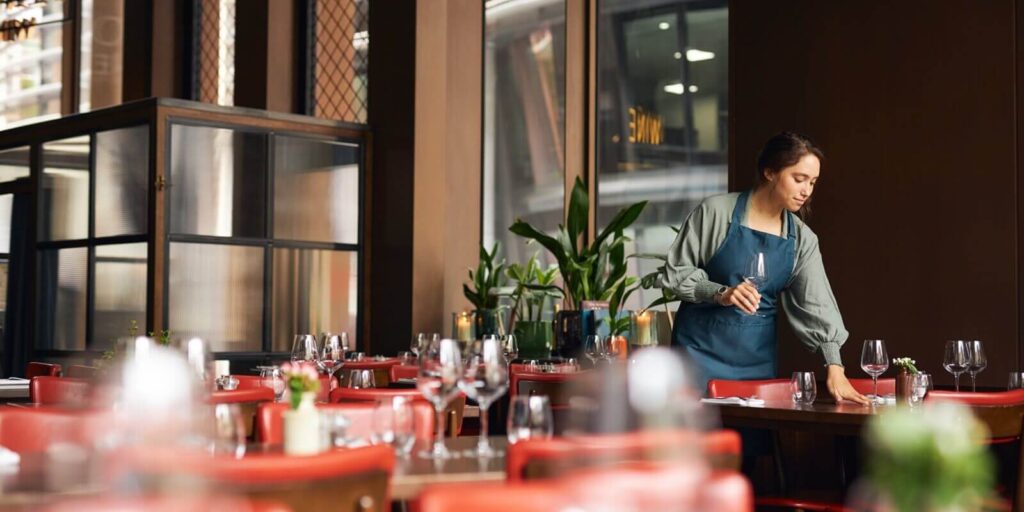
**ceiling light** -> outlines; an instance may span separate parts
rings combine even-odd
[[[689,92],[692,93],[696,93],[698,90],[698,86],[694,85],[690,85],[688,89]]]
[[[682,58],[682,53],[677,51],[677,52],[674,53],[674,58],[678,60]]]
[[[667,22],[661,22],[658,24],[658,28],[662,30],[667,30],[670,28],[670,24]]]
[[[686,53],[687,59],[690,62],[695,62],[709,60],[713,59],[715,56],[714,52],[700,50],[698,49],[688,49]]]
[[[664,91],[671,94],[682,95],[685,91],[684,85],[679,82],[675,82],[677,83],[672,83],[664,86]]]

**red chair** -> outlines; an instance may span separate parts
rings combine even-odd
[[[283,418],[282,413],[288,409],[290,405],[283,403],[262,403],[257,410],[256,425],[257,440],[265,444],[283,444]],[[373,414],[376,404],[366,403],[332,403],[328,404],[317,404],[317,409],[327,409],[342,412],[351,423],[345,434],[356,437],[368,437],[374,431],[373,422]],[[433,408],[429,403],[415,400],[412,404],[415,424],[415,434],[417,441],[429,442],[433,439],[435,416]]]
[[[26,367],[25,378],[30,379],[39,376],[44,376],[59,377],[61,374],[62,368],[60,364],[37,362],[29,362]]]
[[[98,368],[90,366],[80,365],[70,365],[65,373],[65,376],[71,378],[83,379],[88,380],[95,379],[98,373]]]
[[[742,397],[756,396],[766,401],[792,401],[792,391],[790,379],[741,380],[732,380],[710,379],[707,385],[708,397],[715,398],[722,398],[735,396]]]
[[[417,377],[419,369],[417,365],[409,365],[397,364],[390,367],[389,376],[391,383],[396,382],[400,379],[413,379]]]
[[[92,386],[88,380],[47,376],[38,376],[31,379],[29,389],[31,402],[36,405],[45,405],[83,407],[88,405]]]
[[[873,384],[871,379],[857,378],[851,378],[849,381],[856,391],[865,395],[873,393]],[[887,378],[885,379],[878,379],[878,395],[895,394],[895,378]]]
[[[275,394],[272,389],[265,387],[259,387],[257,388],[212,391],[208,399],[208,403],[213,404],[233,404],[272,402],[275,400]]]
[[[61,500],[43,509],[48,512],[177,512],[186,510],[192,512],[292,512],[291,508],[284,504],[265,501],[256,501],[230,496],[202,494],[173,495],[159,495],[139,497],[135,496],[104,496]]]
[[[340,385],[347,385],[349,371],[354,370],[373,370],[375,383],[379,387],[386,387],[391,383],[390,373],[390,369],[400,363],[399,358],[389,358],[384,360],[367,359],[356,361],[345,361],[342,367],[338,372]]]
[[[66,410],[45,408],[26,408],[4,407],[0,409],[0,445],[18,453],[42,452],[54,443],[67,442],[83,445],[88,445],[103,432],[103,427],[108,424],[105,415],[95,412],[75,412]]]
[[[738,470],[741,454],[741,441],[738,432],[723,429],[704,433],[688,430],[647,431],[618,434],[563,437],[524,440],[508,446],[506,459],[507,477],[510,482],[552,476],[583,467],[598,465],[619,464],[625,461],[663,460],[667,457],[687,455],[686,451],[698,447],[703,455],[718,469]]]
[[[399,396],[405,397],[414,402],[426,402],[426,398],[416,389],[377,388],[355,389],[340,387],[330,393],[330,403],[370,402],[375,403],[380,400],[390,400],[394,397]],[[450,435],[457,436],[461,431],[466,399],[465,395],[460,393],[448,406],[446,413],[447,422],[446,429]]]

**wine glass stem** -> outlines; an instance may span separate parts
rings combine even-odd
[[[478,442],[478,448],[477,450],[479,454],[489,453],[491,449],[488,437],[488,408],[489,404],[480,403],[479,406],[480,421],[481,427]]]
[[[878,398],[877,387],[877,380],[878,376],[873,374],[872,376],[873,384],[873,396],[876,400]]]
[[[959,381],[960,373],[955,373],[955,391],[958,392],[959,392]]]
[[[436,409],[437,421],[437,433],[435,438],[433,450],[435,454],[440,454],[443,450],[444,445],[445,421],[445,410],[442,406]]]
[[[976,392],[976,373],[971,373],[970,376],[971,376],[972,384],[972,392]]]

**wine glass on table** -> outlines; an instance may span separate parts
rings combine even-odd
[[[767,283],[768,278],[765,254],[761,252],[755,253],[748,266],[747,272],[744,276],[744,281],[752,286],[760,292]],[[766,315],[762,314],[754,313],[755,316],[766,317]]]
[[[293,363],[300,362],[309,362],[319,367],[319,361],[320,357],[319,350],[316,338],[310,334],[301,334],[294,336],[293,345],[291,353],[291,360]]]
[[[861,364],[863,371],[872,377],[873,385],[873,392],[870,396],[873,402],[879,402],[880,398],[877,393],[877,378],[889,368],[889,359],[884,340],[865,340],[862,347]]]
[[[987,358],[983,348],[982,342],[978,340],[968,341],[970,352],[970,361],[967,370],[971,377],[972,383],[972,392],[976,392],[976,376],[987,367]]]
[[[943,367],[950,373],[954,375],[955,383],[955,390],[959,393],[959,378],[961,374],[968,370],[971,361],[970,348],[967,342],[960,340],[950,340],[946,342],[945,349]]]
[[[488,409],[490,405],[507,391],[509,384],[508,367],[503,353],[501,341],[496,338],[486,338],[481,343],[473,344],[467,356],[464,378],[460,381],[460,387],[467,396],[478,403],[480,411],[481,430],[476,450],[470,450],[470,455],[486,458],[501,454],[491,447],[488,438]]]
[[[434,407],[437,415],[436,424],[437,430],[431,450],[422,452],[418,455],[424,458],[439,460],[452,458],[453,454],[447,448],[444,443],[445,409],[459,393],[459,381],[463,379],[462,358],[459,342],[450,338],[436,341],[432,341],[422,348],[418,361],[417,388]]]
[[[334,374],[341,369],[344,363],[346,353],[350,348],[347,333],[334,334],[328,333],[325,334],[319,364],[320,368],[326,372],[329,378],[330,385],[333,386],[334,380]]]

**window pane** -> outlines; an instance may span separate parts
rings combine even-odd
[[[565,0],[542,0],[529,3],[505,2],[486,6],[484,100],[483,240],[488,245],[497,240],[505,247],[508,260],[523,262],[538,249],[536,245],[527,247],[524,241],[507,230],[516,218],[521,218],[543,231],[554,232],[562,221],[564,192],[565,26]]]
[[[199,24],[194,41],[197,47],[197,63],[195,67],[195,83],[196,99],[202,102],[228,106],[234,105],[236,31],[236,0],[199,0],[195,2]]]
[[[266,135],[226,129],[175,125],[171,128],[170,225],[171,233],[234,237],[264,238],[265,234],[265,201],[267,142]]]
[[[61,110],[62,33],[64,28],[64,2],[60,0],[51,0],[44,3],[38,2],[26,7],[0,7],[0,13],[12,12],[12,19],[35,18],[39,26],[30,29],[25,37],[12,41],[3,41],[0,55],[0,130],[59,117]],[[19,14],[13,16],[15,8]]]
[[[310,19],[315,20],[314,32],[315,36],[310,43],[313,82],[310,114],[316,117],[360,123],[367,123],[367,77],[370,39],[368,21],[369,0],[319,0],[312,3],[314,11]]]
[[[86,313],[88,252],[87,248],[70,248],[66,249],[40,251],[39,281],[40,315],[38,340],[40,348],[59,350],[84,350],[86,346]]]
[[[293,335],[298,333],[347,332],[352,343],[356,342],[357,288],[357,253],[321,250],[289,249],[275,249],[273,267],[273,318],[272,351],[290,352]]]
[[[601,0],[598,4],[598,95],[597,134],[598,199],[597,224],[602,228],[622,206],[648,199],[649,205],[627,234],[634,240],[627,252],[665,254],[676,235],[670,227],[679,226],[689,212],[706,196],[727,192],[728,39],[727,2],[668,2],[655,7],[640,7],[627,0]],[[660,262],[649,260],[630,260],[630,275],[643,275],[655,270]],[[630,308],[649,303],[658,293],[634,294]]]
[[[136,322],[141,333],[146,324],[147,246],[144,242],[132,244],[102,245],[95,247],[95,271],[93,332],[91,348],[95,350],[109,349],[117,338],[129,335],[129,330],[132,319]]]
[[[275,140],[274,213],[274,238],[281,239],[357,244],[360,208],[359,199],[359,146],[351,144],[335,143],[291,137],[276,136]]]
[[[95,236],[99,237],[147,233],[149,134],[148,125],[96,133],[96,148],[95,167],[96,185]]]
[[[0,195],[0,254],[8,254],[10,250],[11,220],[13,204],[13,194]]]
[[[179,243],[171,242],[170,247],[169,278],[169,328],[175,337],[187,338],[197,336],[210,342],[215,351],[258,351],[262,348],[264,260],[264,248],[258,247]]]
[[[80,73],[79,77],[80,91],[80,111],[84,112],[122,103],[122,81],[124,4],[126,0],[81,0],[81,20]]]
[[[42,207],[42,217],[39,227],[41,240],[85,239],[88,235],[89,187],[89,136],[83,136],[43,144]]]
[[[23,178],[29,177],[30,173],[30,158],[29,154],[30,148],[27,146],[0,151],[0,182],[8,182]]]

